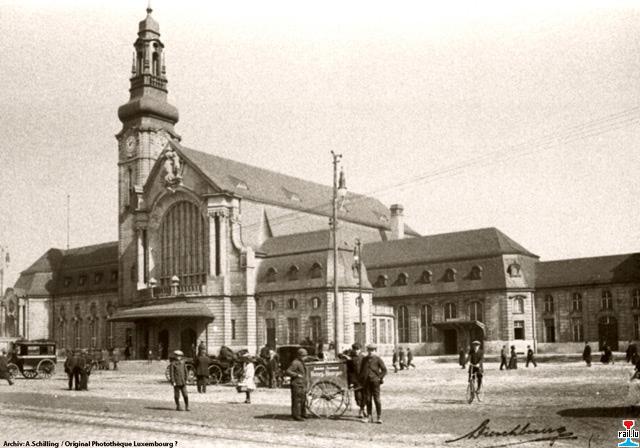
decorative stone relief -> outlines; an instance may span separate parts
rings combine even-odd
[[[165,186],[168,190],[174,192],[177,187],[182,184],[182,176],[183,166],[179,157],[176,151],[172,149],[168,149],[164,154]]]

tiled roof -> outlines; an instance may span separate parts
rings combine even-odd
[[[332,211],[331,200],[333,192],[332,187],[320,184],[235,161],[181,146],[176,141],[170,141],[176,149],[219,188],[245,198],[330,217]],[[390,229],[390,213],[387,207],[374,198],[349,192],[344,208],[339,214],[340,219],[379,228]],[[414,236],[419,235],[406,225],[405,232]]]
[[[116,241],[65,250],[62,265],[62,269],[66,269],[87,268],[95,266],[100,266],[118,263],[118,242]]]
[[[495,228],[485,228],[465,231],[425,236],[421,237],[365,244],[363,251],[363,258],[366,265],[371,269],[376,267],[402,265],[460,259],[468,259],[481,258],[509,254],[518,254],[533,257],[538,257]]]
[[[640,282],[640,253],[560,260],[538,262],[536,269],[536,288],[543,288],[578,285],[587,285],[609,283],[621,283]]]

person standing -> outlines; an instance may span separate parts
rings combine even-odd
[[[269,352],[269,359],[268,364],[270,372],[270,388],[280,387],[282,381],[282,377],[280,367],[279,356],[275,350],[271,349]]]
[[[270,361],[270,348],[266,343],[265,346],[260,349],[259,355],[266,369],[268,380],[268,384],[271,389],[273,386],[273,372],[272,367]]]
[[[410,348],[407,348],[406,357],[407,355],[407,370],[410,366],[413,367],[415,370],[416,366],[413,363],[413,354]]]
[[[14,384],[8,367],[8,363],[6,355],[6,349],[3,348],[0,353],[0,379],[6,379],[11,387]]]
[[[118,370],[118,364],[120,360],[120,351],[118,347],[114,347],[112,351],[113,370]]]
[[[361,347],[359,343],[353,343],[348,366],[348,379],[349,385],[353,390],[355,400],[359,410],[358,418],[364,418],[366,415],[366,406],[364,394],[364,389],[361,380],[360,370],[362,361],[364,357],[361,351]]]
[[[382,408],[380,398],[380,387],[383,383],[387,370],[383,360],[375,354],[376,346],[370,343],[367,347],[367,354],[362,361],[360,370],[361,380],[365,390],[365,396],[367,409],[368,419],[363,418],[362,422],[367,423],[367,422],[374,423],[372,404],[375,404],[377,419],[375,423],[382,424]]]
[[[508,369],[512,369],[513,370],[517,369],[517,356],[514,345],[511,346],[509,364]]]
[[[529,363],[531,363],[535,366],[533,367],[537,367],[537,364],[535,360],[534,353],[531,347],[528,344],[527,349],[526,365],[527,369],[529,367]]]
[[[238,387],[245,392],[246,398],[244,403],[249,404],[251,403],[251,392],[256,389],[255,378],[255,369],[250,357],[248,355],[244,355],[241,359],[243,363],[243,378]]]
[[[127,360],[127,361],[131,359],[131,346],[128,344],[127,344],[124,351],[125,360]]]
[[[194,361],[195,372],[197,379],[197,393],[206,393],[206,387],[208,382],[209,374],[209,370],[210,358],[206,354],[204,349],[199,349],[198,355]]]
[[[392,360],[392,365],[394,368],[394,373],[397,373],[398,369],[398,349],[396,348],[393,349]]]
[[[460,347],[459,352],[459,365],[460,365],[462,369],[464,369],[466,365],[466,354],[464,349],[461,345]]]
[[[400,370],[404,370],[406,367],[406,363],[405,352],[403,347],[400,347],[399,354],[399,364]]]
[[[306,417],[306,399],[307,377],[307,370],[303,360],[307,355],[307,351],[301,347],[297,352],[297,357],[292,362],[285,374],[291,378],[291,410],[293,419],[297,421],[303,421]]]
[[[68,376],[68,389],[71,390],[74,388],[74,380],[75,382],[75,389],[78,390],[79,388],[79,373],[76,368],[78,361],[75,351],[67,350],[67,357],[64,364],[64,369]]]
[[[181,411],[180,400],[180,395],[181,393],[185,404],[185,411],[189,411],[189,403],[187,391],[187,371],[186,366],[182,359],[184,355],[182,351],[178,350],[173,352],[170,364],[170,380],[174,390],[174,399],[177,411]]]
[[[508,369],[507,356],[507,346],[505,345],[503,345],[501,349],[501,359],[500,370],[503,370],[503,366],[506,369]]]
[[[205,352],[206,354],[206,346],[203,340],[202,339],[199,343],[198,348],[198,353],[201,350]]]
[[[588,341],[587,341],[584,348],[582,357],[588,367],[591,367],[592,357],[592,351],[591,346],[590,346]]]
[[[481,343],[477,340],[472,342],[471,347],[468,358],[469,360],[469,379],[474,372],[477,379],[477,388],[476,392],[479,394],[482,386],[483,374],[483,351],[480,347]]]
[[[78,364],[78,370],[80,378],[80,386],[79,390],[88,390],[88,382],[89,376],[91,369],[91,361],[89,357],[87,349],[83,349],[80,354]]]

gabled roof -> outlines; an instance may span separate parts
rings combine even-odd
[[[536,288],[543,288],[611,283],[623,283],[640,282],[640,253],[559,260],[539,262],[536,268]]]
[[[205,175],[214,186],[235,195],[252,200],[325,216],[331,216],[332,210],[331,200],[333,192],[332,187],[290,176],[184,147],[171,139],[172,146],[195,167]],[[339,219],[390,230],[390,213],[387,207],[374,198],[349,192],[344,208],[339,214]],[[410,235],[417,236],[415,231],[405,226],[405,232]]]
[[[512,254],[518,254],[537,258],[537,255],[530,252],[496,228],[485,228],[480,229],[433,235],[429,235],[421,237],[365,244],[363,251],[363,260],[370,270],[377,267],[403,265],[461,259],[470,259]]]

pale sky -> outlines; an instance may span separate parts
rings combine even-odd
[[[408,224],[421,233],[430,234],[495,226],[545,260],[640,251],[640,223],[638,219],[640,116],[640,2],[472,2],[270,1],[205,2],[153,0],[154,17],[159,23],[165,49],[170,102],[181,111],[177,129],[185,146],[326,184],[332,181],[330,149],[343,154],[349,190],[372,193],[386,204],[403,203]],[[138,24],[145,16],[146,1],[0,1],[0,164],[6,169],[0,179],[0,244],[8,245],[12,260],[5,288],[49,247],[66,247],[66,194],[71,194],[71,247],[117,240],[117,146],[114,136],[121,128],[116,109],[128,100],[131,59]]]

